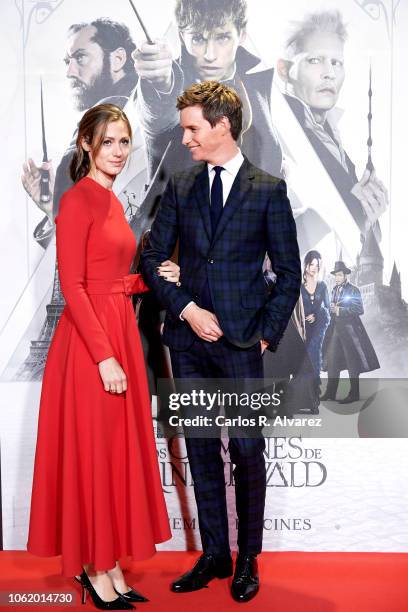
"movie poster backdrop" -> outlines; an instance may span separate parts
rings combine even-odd
[[[0,544],[6,549],[24,549],[26,543],[41,380],[49,344],[64,306],[55,254],[55,219],[61,195],[71,184],[67,174],[78,122],[85,110],[103,100],[123,107],[134,129],[131,158],[113,186],[138,241],[150,225],[169,174],[192,163],[181,145],[175,97],[187,84],[217,75],[217,62],[230,61],[232,68],[226,80],[243,99],[244,127],[240,148],[254,164],[286,180],[296,222],[302,260],[312,250],[319,252],[319,281],[326,284],[329,302],[335,300],[333,271],[343,262],[351,283],[359,289],[364,314],[357,315],[356,326],[363,326],[381,366],[361,375],[361,401],[347,409],[332,403],[328,435],[305,433],[299,422],[276,427],[266,441],[267,493],[264,527],[265,550],[342,551],[407,551],[408,540],[406,521],[408,456],[401,410],[408,400],[404,382],[408,375],[408,259],[406,255],[407,208],[405,174],[407,83],[406,76],[408,5],[398,0],[293,0],[289,3],[260,0],[199,0],[180,3],[192,7],[192,27],[180,35],[182,16],[175,17],[176,0],[136,1],[148,36],[172,52],[171,91],[162,92],[156,83],[138,75],[132,58],[147,38],[128,0],[5,0],[2,4],[0,39],[4,67],[0,117],[3,149],[0,171],[3,188],[1,237],[2,287],[0,302]],[[197,548],[200,544],[191,476],[182,435],[166,430],[158,418],[157,379],[168,374],[167,354],[160,342],[160,314],[149,298],[135,304],[146,350],[158,460],[174,538],[158,547],[163,550]],[[269,352],[264,356],[267,376],[278,376],[278,364],[284,368],[283,378],[292,379],[300,357],[325,383],[324,355],[306,350],[305,304],[299,304],[291,320],[279,364]],[[237,543],[233,476],[225,439],[223,445],[232,548]],[[309,403],[299,403],[296,417],[311,414]],[[273,266],[266,260],[265,281],[273,284]],[[343,371],[339,395],[348,393],[347,371]],[[328,320],[320,325],[321,341],[327,333]],[[329,409],[320,405],[321,417]]]

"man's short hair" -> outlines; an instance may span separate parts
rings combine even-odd
[[[231,128],[231,134],[234,140],[238,140],[240,134],[242,129],[242,104],[238,95],[235,90],[217,81],[205,81],[192,85],[181,94],[177,99],[177,109],[181,111],[185,108],[193,106],[200,106],[202,109],[203,117],[214,127],[222,117],[228,117]]]
[[[285,44],[285,48],[287,52],[288,59],[300,53],[304,50],[306,40],[311,35],[317,32],[331,33],[337,35],[344,44],[347,38],[347,31],[341,13],[337,10],[326,10],[307,14],[302,21],[292,22],[292,31]]]
[[[91,39],[101,47],[105,55],[119,48],[125,49],[127,57],[123,69],[125,73],[133,73],[135,70],[131,54],[136,48],[136,46],[131,37],[129,30],[126,25],[116,22],[106,18],[100,18],[93,21],[80,23],[71,25],[68,31],[70,35],[76,33],[86,27],[95,27],[96,32]]]
[[[210,31],[220,27],[224,26],[227,21],[231,19],[235,26],[238,32],[240,32],[245,29],[247,22],[247,5],[246,0],[177,0],[175,11],[176,20],[180,30],[192,29],[196,31]]]

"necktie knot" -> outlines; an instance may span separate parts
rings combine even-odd
[[[213,167],[216,176],[220,176],[221,172],[225,169],[223,167],[219,166],[214,166],[214,169]]]

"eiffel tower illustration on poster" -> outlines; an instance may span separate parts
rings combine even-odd
[[[42,380],[43,373],[48,352],[49,347],[59,319],[65,306],[65,302],[61,292],[57,262],[56,260],[52,294],[51,301],[46,307],[46,318],[42,326],[41,331],[37,340],[31,340],[29,354],[15,375],[15,380],[24,381],[38,381]]]

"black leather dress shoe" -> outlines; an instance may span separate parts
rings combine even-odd
[[[250,555],[238,554],[235,572],[231,587],[232,598],[238,602],[246,602],[252,599],[257,593],[259,589],[259,582],[258,569],[256,555]]]
[[[199,558],[191,570],[184,574],[170,585],[173,592],[188,592],[198,590],[205,587],[214,578],[225,578],[232,575],[232,560],[230,556],[218,557],[211,554],[202,554]]]

